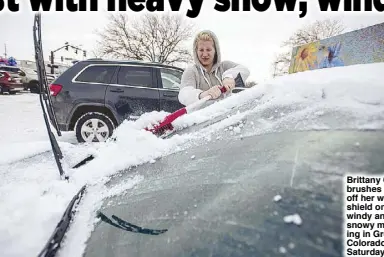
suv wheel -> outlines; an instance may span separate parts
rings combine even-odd
[[[30,82],[28,87],[29,87],[31,93],[34,93],[39,94],[40,92],[40,90],[39,85],[37,81],[32,81],[34,82]]]
[[[87,113],[80,117],[75,126],[75,130],[77,139],[79,143],[90,142],[105,142],[108,138],[112,136],[114,128],[114,125],[110,118],[104,114],[100,113],[96,113]]]

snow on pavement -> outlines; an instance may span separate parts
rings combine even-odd
[[[384,63],[303,72],[274,79],[213,104],[202,110],[183,116],[174,123],[180,128],[209,121],[231,112],[230,117],[198,131],[176,135],[168,139],[160,139],[150,133],[139,129],[163,118],[167,114],[154,112],[145,115],[136,122],[125,122],[115,132],[116,141],[99,144],[77,145],[74,134],[70,132],[58,138],[65,157],[64,166],[70,178],[69,182],[60,180],[51,151],[38,97],[32,94],[10,95],[0,95],[0,118],[1,122],[0,145],[0,196],[1,202],[0,213],[4,221],[0,225],[0,248],[3,256],[36,256],[45,244],[70,200],[84,184],[88,184],[87,192],[80,206],[77,217],[68,234],[69,238],[60,256],[81,256],[95,220],[95,213],[104,198],[129,190],[145,178],[141,176],[134,176],[112,190],[107,190],[104,185],[111,176],[131,166],[139,165],[178,151],[186,150],[190,146],[203,143],[213,143],[217,138],[214,133],[224,137],[231,133],[239,136],[246,130],[248,135],[255,133],[259,134],[285,128],[284,124],[291,124],[302,129],[310,129],[317,125],[316,118],[331,110],[351,111],[355,118],[348,126],[384,128],[384,87],[381,82],[381,73],[384,68]],[[299,106],[306,105],[306,109],[293,110],[287,115],[281,114],[245,123],[241,122],[251,114],[257,114],[283,106]],[[88,164],[75,170],[68,169],[71,165],[90,153],[97,157]],[[311,119],[314,122],[309,124],[301,121]],[[225,131],[229,126],[233,128]]]
[[[48,136],[45,126],[43,115],[41,109],[38,95],[26,93],[14,95],[0,95],[0,118],[1,122],[0,145],[0,164],[10,163],[25,158],[31,157],[37,154],[52,150],[51,149]],[[73,132],[63,132],[62,137],[58,137],[58,140],[64,144],[67,142],[72,143],[76,143],[76,139]]]

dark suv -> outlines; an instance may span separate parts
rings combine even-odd
[[[99,142],[104,141],[112,135],[114,129],[126,119],[136,119],[146,112],[159,111],[173,112],[183,107],[178,100],[179,85],[181,80],[183,69],[156,63],[152,63],[132,61],[117,61],[97,59],[91,59],[76,63],[57,78],[50,86],[53,107],[55,112],[60,131],[75,131],[78,142]]]

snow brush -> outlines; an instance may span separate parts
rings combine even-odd
[[[160,136],[164,135],[167,131],[171,132],[174,128],[172,124],[173,121],[182,116],[185,114],[190,113],[199,108],[208,101],[211,100],[211,96],[207,96],[203,98],[192,104],[182,108],[176,111],[165,117],[163,121],[157,125],[156,125],[152,128],[145,128],[145,130],[149,131],[156,135],[156,136]],[[240,72],[235,79],[236,87],[234,88],[240,88],[244,89],[245,87],[244,80],[243,82]],[[222,93],[226,93],[226,89],[225,87],[221,87],[220,89]]]
[[[172,131],[174,128],[172,124],[173,121],[182,116],[188,113],[190,113],[199,108],[212,98],[209,94],[208,96],[205,97],[192,104],[182,108],[172,113],[164,118],[163,121],[156,125],[152,128],[145,128],[145,130],[149,131],[156,135],[156,136],[160,136],[164,134],[168,131]],[[222,93],[223,93],[227,92],[225,87],[221,87],[220,89]]]

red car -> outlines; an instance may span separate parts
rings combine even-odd
[[[10,94],[16,94],[16,92],[22,91],[24,88],[21,78],[19,75],[4,71],[0,71],[0,94],[7,93],[7,92]]]

